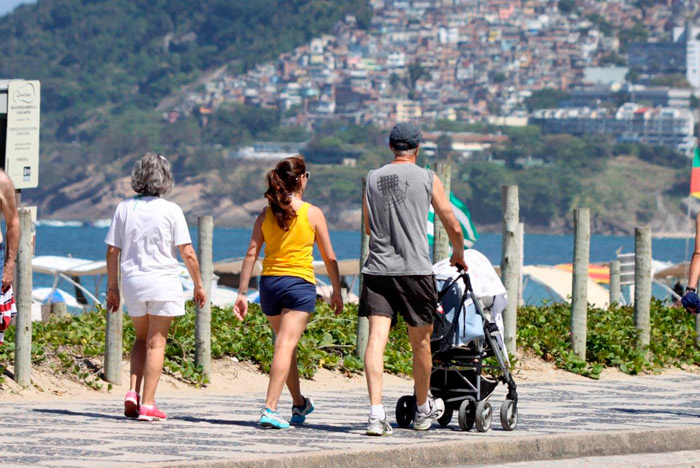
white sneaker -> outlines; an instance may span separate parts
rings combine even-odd
[[[430,407],[430,411],[426,414],[422,413],[417,409],[414,418],[414,429],[424,431],[429,429],[433,422],[440,418],[444,414],[445,408],[443,400],[439,398],[435,399],[429,398],[428,403]]]
[[[366,431],[366,435],[375,436],[389,436],[393,435],[393,429],[387,421],[386,414],[384,419],[374,418],[370,417],[368,423]]]

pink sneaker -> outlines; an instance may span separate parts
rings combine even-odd
[[[137,418],[139,415],[139,403],[140,397],[135,391],[131,390],[125,395],[124,406],[124,415],[129,418]]]
[[[138,413],[138,421],[163,421],[167,419],[166,414],[158,409],[157,408],[154,401],[154,405],[140,405]]]

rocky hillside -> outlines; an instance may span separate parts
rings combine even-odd
[[[592,231],[599,234],[631,234],[636,226],[649,224],[655,234],[676,235],[686,233],[688,229],[685,199],[673,190],[682,190],[687,182],[679,171],[665,167],[642,162],[629,156],[612,159],[603,175],[583,181],[588,188],[575,203],[592,208]],[[250,227],[266,202],[262,195],[264,188],[263,174],[272,166],[269,162],[248,162],[226,171],[213,171],[209,173],[177,180],[174,191],[168,198],[180,205],[192,221],[199,214],[213,215],[218,226]],[[126,173],[109,182],[105,173],[96,173],[81,181],[67,185],[38,202],[41,217],[64,220],[92,220],[110,218],[116,205],[125,197],[133,196]],[[307,195],[309,201],[323,207],[331,226],[336,229],[358,229],[360,222],[359,196],[351,194],[350,198],[340,201],[331,196],[326,182],[339,167],[311,165],[310,170],[314,174]],[[548,226],[529,222],[527,217],[523,216],[528,232],[566,233],[572,230],[571,214],[552,218]],[[481,232],[500,232],[500,225],[475,214],[474,219]],[[343,168],[346,172],[348,183],[359,187],[364,170],[351,170]],[[231,185],[242,185],[246,180],[245,193],[237,196],[225,188]],[[472,212],[478,213],[480,203],[479,199],[468,202]],[[456,185],[455,192],[460,198],[468,199],[468,194]],[[525,204],[521,206],[521,212],[528,210],[527,197],[522,197]],[[700,203],[694,203],[693,213],[700,211]]]

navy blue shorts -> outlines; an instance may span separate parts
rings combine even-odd
[[[316,286],[308,281],[298,277],[290,276],[262,276],[260,280],[259,295],[260,293],[260,302],[263,313],[268,316],[276,316],[281,314],[282,309],[286,309],[313,313],[315,309],[316,299]]]

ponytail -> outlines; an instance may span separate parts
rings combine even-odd
[[[291,200],[292,194],[298,190],[301,185],[301,177],[306,173],[305,161],[302,155],[286,158],[279,162],[276,167],[268,172],[266,176],[268,188],[264,194],[268,200],[270,210],[275,217],[280,228],[285,231],[289,230],[289,222],[296,217],[296,213],[291,204]]]

